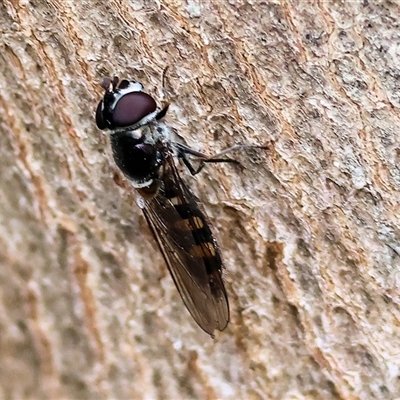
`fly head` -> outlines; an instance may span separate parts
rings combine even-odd
[[[142,92],[143,86],[139,82],[124,80],[119,81],[117,77],[112,80],[106,77],[103,81],[102,86],[105,90],[104,96],[98,105],[96,112],[96,124],[99,129],[120,130],[128,127],[134,130],[146,124],[155,118],[157,114],[157,106],[155,100],[149,94]]]

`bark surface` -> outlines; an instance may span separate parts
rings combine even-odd
[[[253,1],[160,1],[83,2],[39,1],[3,1],[0,5],[0,304],[0,399],[318,399],[396,399],[400,393],[400,192],[399,95],[400,63],[399,6],[389,1],[357,2]],[[172,103],[167,120],[184,143],[210,155],[236,143],[269,144],[269,151],[236,154],[246,168],[242,173],[230,165],[208,166],[198,177],[184,177],[203,204],[212,223],[226,266],[225,280],[231,308],[231,323],[214,341],[197,327],[182,303],[135,199],[135,193],[113,163],[107,138],[94,125],[94,110],[103,93],[98,84],[104,75],[138,80],[160,102],[167,97]],[[164,90],[161,80],[166,65],[169,69]]]

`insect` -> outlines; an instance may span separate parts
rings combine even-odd
[[[105,93],[96,110],[96,125],[101,130],[110,130],[110,138],[114,161],[138,192],[138,205],[142,210],[182,299],[188,310],[198,325],[212,337],[215,330],[224,330],[229,322],[229,304],[222,276],[222,262],[219,249],[210,229],[206,215],[200,208],[197,200],[179,174],[175,159],[181,159],[192,175],[198,174],[206,163],[227,162],[239,164],[236,160],[222,157],[229,152],[242,146],[232,147],[213,157],[209,157],[172,140],[171,131],[165,123],[161,121],[168,111],[169,103],[160,109],[151,95],[143,92],[143,84],[133,81],[104,78],[102,85]],[[188,156],[196,157],[200,164],[195,169]]]

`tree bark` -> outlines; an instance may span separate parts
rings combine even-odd
[[[399,45],[400,9],[393,1],[323,2],[200,1],[62,2],[1,2],[0,103],[0,220],[0,399],[184,399],[397,399],[400,393],[400,244]],[[95,127],[94,110],[103,93],[98,84],[105,75],[140,81],[160,103],[168,98],[172,105],[166,119],[183,143],[210,155],[237,143],[268,144],[269,150],[237,153],[237,159],[246,167],[243,172],[229,165],[208,166],[194,179],[182,167],[182,175],[207,210],[226,266],[225,281],[231,308],[231,324],[213,340],[197,326],[184,307],[139,208],[135,203],[135,193],[113,163],[108,138]],[[168,65],[169,69],[163,88],[162,72]]]

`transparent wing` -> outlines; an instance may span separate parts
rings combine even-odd
[[[228,301],[222,278],[222,263],[220,254],[207,222],[205,215],[199,208],[195,198],[178,175],[175,165],[171,159],[164,170],[163,184],[157,196],[150,200],[145,200],[143,212],[167,264],[169,270],[185,305],[194,319],[201,328],[212,336],[215,329],[224,330],[229,320],[229,308]]]

